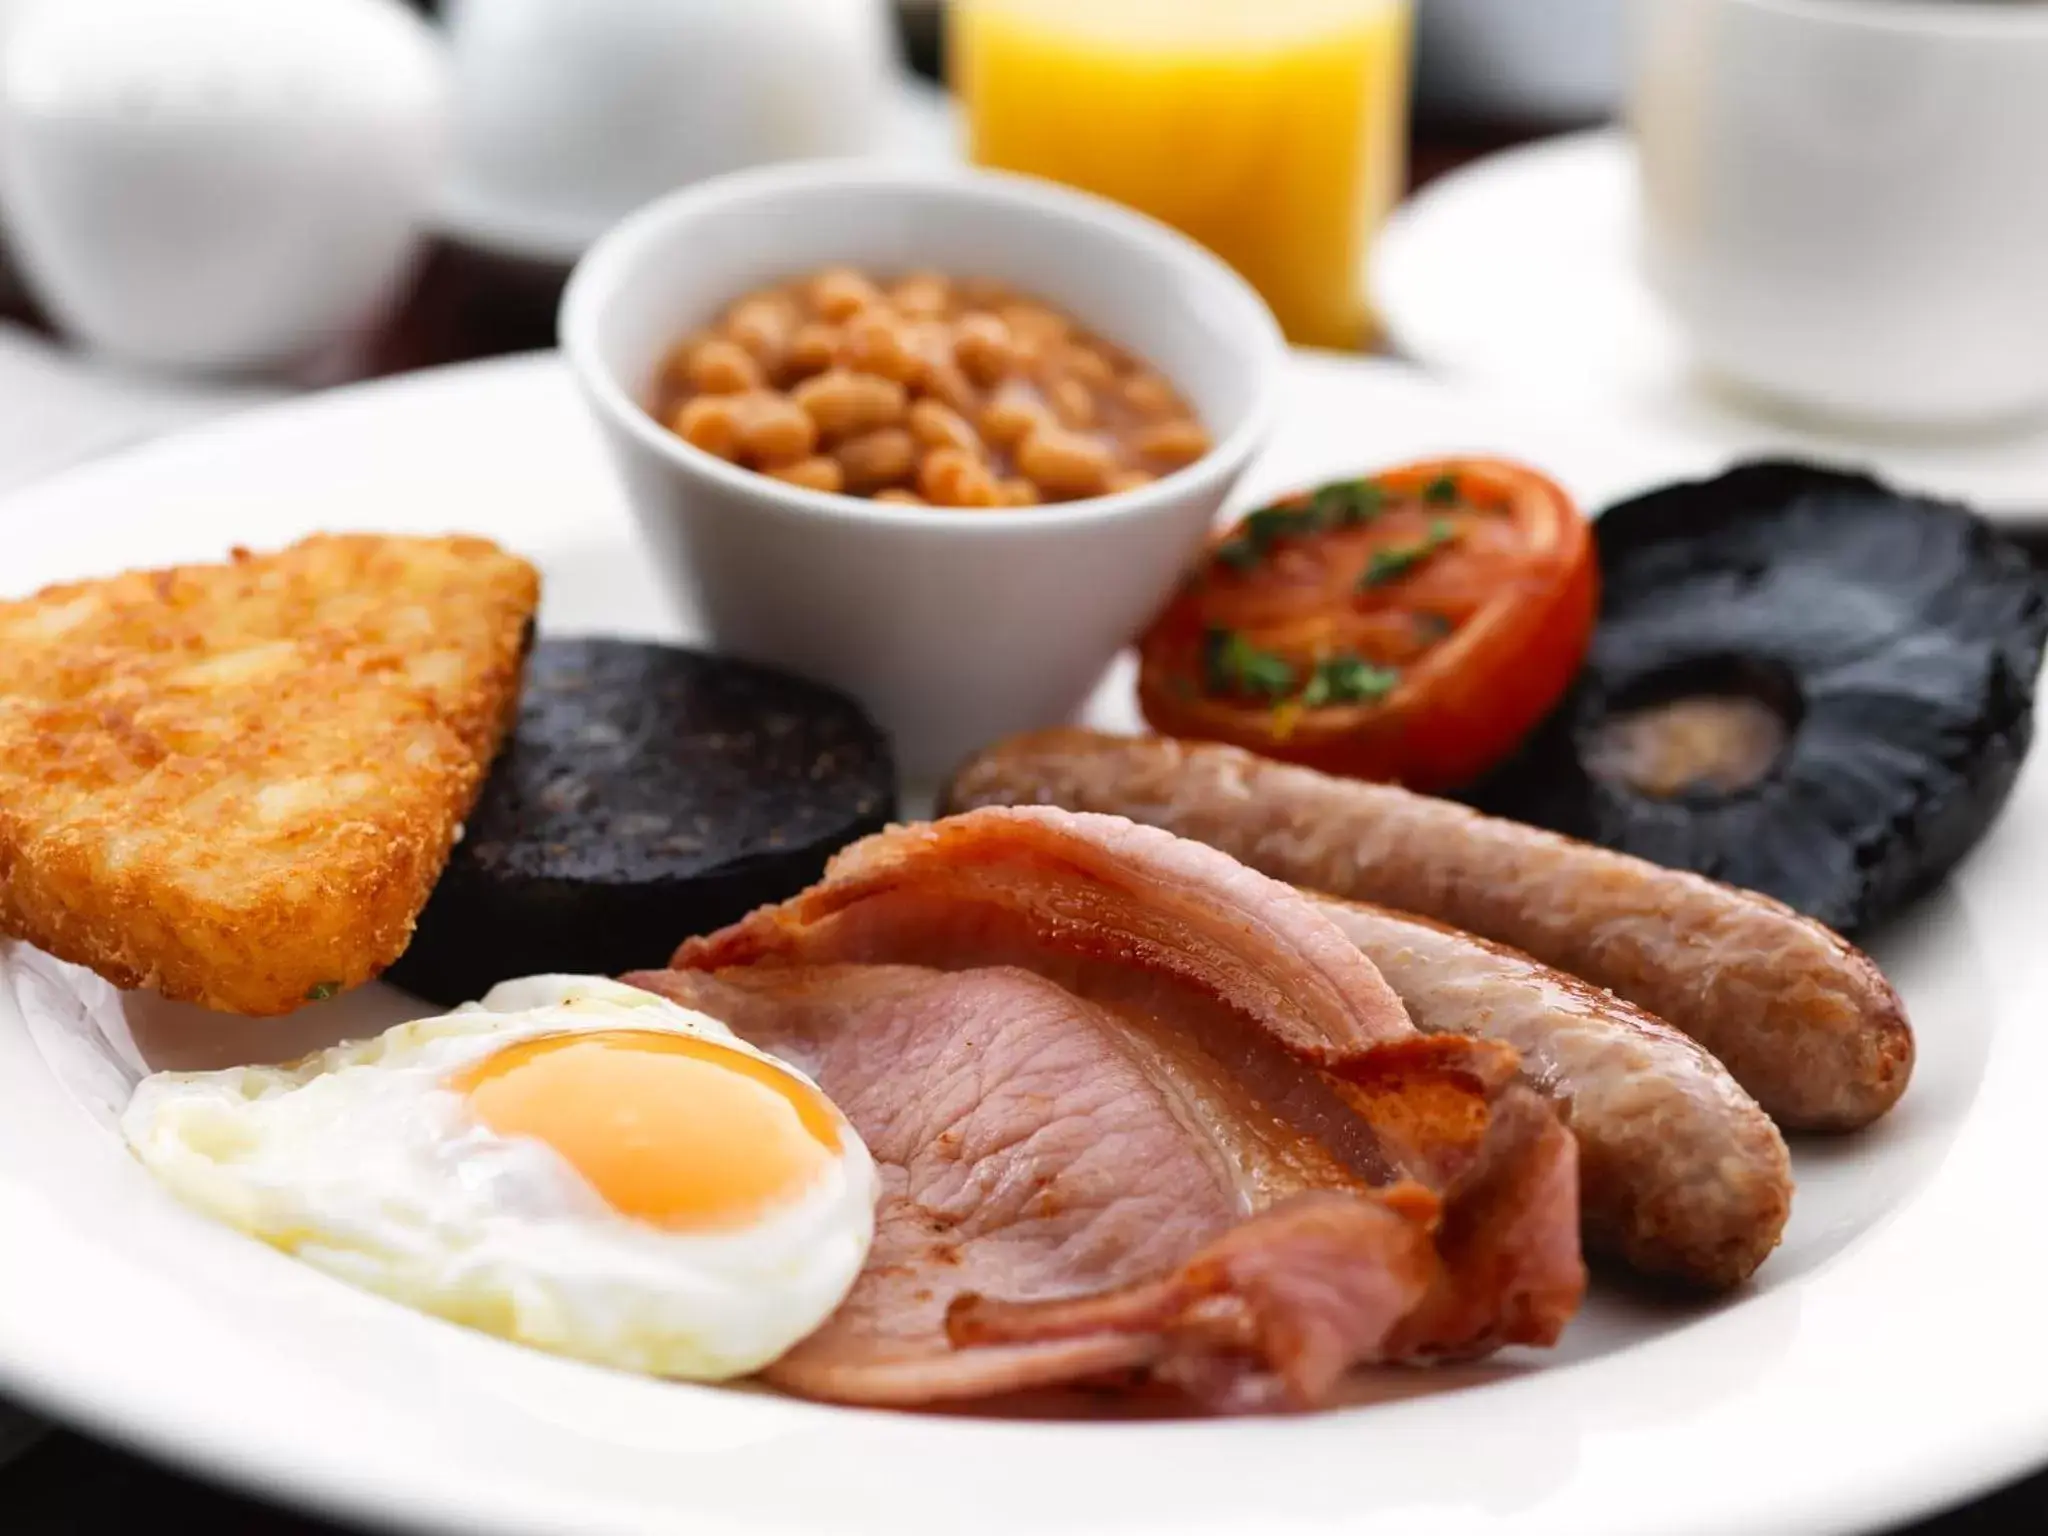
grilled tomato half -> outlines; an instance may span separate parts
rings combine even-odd
[[[1296,494],[1258,510],[1213,540],[1173,601],[1141,639],[1141,708],[1153,729],[1174,736],[1221,741],[1328,772],[1435,791],[1464,787],[1509,754],[1562,697],[1585,658],[1598,604],[1596,563],[1587,520],[1566,492],[1538,471],[1499,459],[1458,459],[1417,463]]]

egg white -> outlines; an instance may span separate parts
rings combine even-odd
[[[613,1367],[671,1377],[716,1381],[760,1369],[810,1333],[836,1308],[858,1275],[872,1238],[878,1179],[864,1143],[840,1116],[840,1157],[804,1196],[738,1231],[676,1233],[617,1214],[561,1155],[534,1138],[498,1135],[471,1118],[450,1077],[522,1038],[623,1028],[697,1035],[771,1062],[716,1020],[636,989],[598,978],[544,976],[500,984],[481,1002],[322,1052],[290,1066],[156,1074],[139,1085],[122,1119],[127,1142],[144,1165],[184,1202],[352,1283],[420,1309],[506,1338]]]

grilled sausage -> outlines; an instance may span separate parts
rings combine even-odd
[[[1633,1005],[1504,947],[1388,909],[1321,897],[1324,910],[1378,968],[1422,1031],[1494,1038],[1516,1047],[1529,1074],[1569,1099],[1571,1124],[1579,1143],[1582,1226],[1588,1250],[1620,1260],[1643,1274],[1712,1289],[1729,1289],[1747,1279],[1777,1245],[1789,1214],[1792,1188],[1787,1148],[1775,1125],[1717,1061],[1692,1040]]]
[[[988,750],[961,770],[947,793],[949,807],[1032,802],[1119,813],[1219,847],[1269,875],[1320,891],[1413,912],[1519,950],[1637,1004],[1700,1042],[1787,1130],[1851,1130],[1872,1122],[1894,1104],[1911,1076],[1913,1041],[1900,999],[1870,960],[1831,930],[1766,897],[1389,786],[1337,779],[1226,747],[1062,730],[1019,737]]]

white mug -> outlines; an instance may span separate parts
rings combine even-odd
[[[446,21],[452,59],[460,195],[543,230],[597,232],[645,202],[686,183],[762,162],[871,151],[887,134],[896,61],[890,19],[882,0],[448,0]]]
[[[2048,4],[1972,0],[1634,0],[1631,116],[1641,158],[1646,276],[1682,325],[1706,371],[1806,411],[1849,421],[1933,427],[1986,426],[2048,408]]]

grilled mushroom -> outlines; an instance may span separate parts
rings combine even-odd
[[[1605,596],[1589,664],[1573,692],[1516,757],[1474,794],[1488,809],[1772,895],[1846,933],[1868,930],[1939,881],[1987,830],[2009,794],[2031,740],[2034,695],[2048,629],[2048,600],[2024,553],[1965,508],[1895,491],[1870,477],[1790,462],[1754,462],[1710,481],[1663,488],[1611,509],[1596,524]]]

